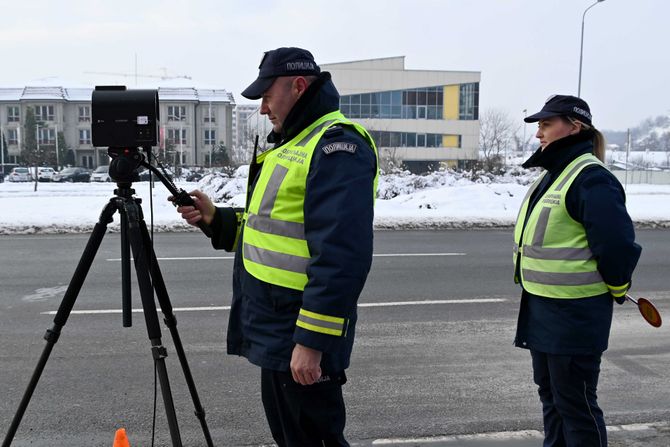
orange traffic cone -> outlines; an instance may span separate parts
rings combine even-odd
[[[125,429],[121,428],[116,431],[116,432],[114,440],[113,447],[131,447],[128,440]]]

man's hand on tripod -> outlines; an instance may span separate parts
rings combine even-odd
[[[205,224],[210,225],[213,219],[215,212],[215,206],[208,196],[199,190],[195,190],[188,193],[193,199],[195,206],[178,206],[177,211],[188,224],[195,226],[202,220]],[[174,201],[174,196],[169,196],[167,200]]]

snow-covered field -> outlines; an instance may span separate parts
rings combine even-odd
[[[485,176],[474,179],[451,172],[419,176],[403,174],[380,177],[379,198],[376,203],[375,224],[377,228],[397,229],[406,228],[449,228],[513,226],[521,201],[537,172],[513,171],[502,177]],[[105,205],[114,195],[115,183],[79,183],[74,184],[40,183],[36,192],[32,183],[6,183],[0,183],[0,234],[62,233],[91,231]],[[627,187],[627,205],[630,213],[637,226],[659,226],[670,227],[670,185],[650,185],[640,184]],[[185,224],[167,198],[169,191],[158,182],[151,191],[148,182],[138,182],[133,184],[137,197],[142,198],[146,224],[151,225],[150,203],[153,202],[153,223],[155,231],[184,231],[192,228]],[[199,183],[177,183],[177,186],[189,191],[198,188],[204,190],[221,205],[243,206],[246,180],[243,168],[232,178],[208,176]],[[110,230],[118,230],[118,213],[109,226]]]

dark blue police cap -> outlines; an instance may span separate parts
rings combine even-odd
[[[259,66],[259,77],[241,93],[243,97],[254,100],[260,99],[265,91],[270,88],[276,77],[287,76],[299,76],[318,75],[320,72],[320,67],[316,64],[312,55],[309,51],[300,48],[292,47],[284,47],[274,50],[265,52],[263,57]]]
[[[556,116],[566,116],[574,118],[592,127],[592,116],[588,104],[580,98],[568,95],[551,95],[546,101],[541,111],[525,118],[524,121],[530,123]]]

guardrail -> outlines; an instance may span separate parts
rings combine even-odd
[[[640,170],[632,170],[626,171],[620,170],[612,171],[622,184],[626,183],[629,184],[670,184],[670,171]]]

